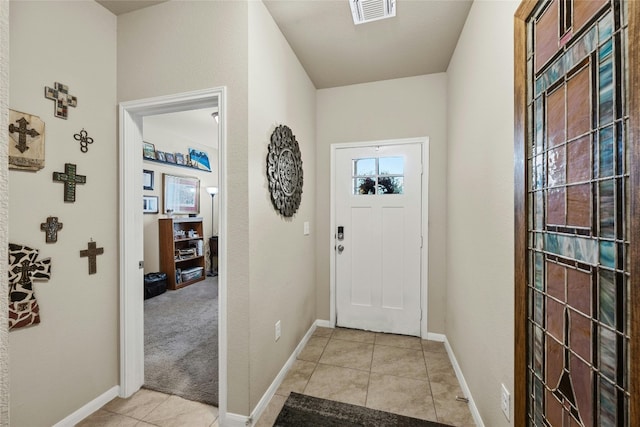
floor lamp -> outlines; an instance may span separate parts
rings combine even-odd
[[[217,267],[214,272],[214,266],[213,261],[215,256],[217,257],[218,250],[217,239],[218,237],[215,232],[215,217],[214,202],[215,196],[218,192],[218,187],[207,187],[206,190],[211,196],[212,203],[211,216],[212,228],[211,233],[212,235],[209,240],[210,252],[210,271],[208,272],[208,276],[217,276]]]

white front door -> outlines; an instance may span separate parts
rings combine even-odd
[[[351,148],[337,148],[335,156],[335,188],[336,252],[336,321],[338,326],[416,336],[420,336],[421,304],[422,191],[422,145],[418,143]]]

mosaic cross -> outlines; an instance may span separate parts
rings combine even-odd
[[[63,223],[59,222],[57,217],[47,217],[46,223],[41,223],[40,227],[42,231],[45,231],[46,239],[46,243],[57,243],[57,232],[63,228]]]
[[[48,280],[51,276],[51,258],[36,261],[38,254],[38,250],[24,246],[15,244],[9,244],[9,329],[23,327],[40,323],[39,308],[33,289],[33,280]]]
[[[88,150],[88,144],[92,144],[94,142],[93,138],[88,136],[88,134],[86,130],[82,129],[79,133],[75,134],[74,135],[74,139],[75,139],[80,142],[81,150],[81,152],[86,153]]]
[[[96,274],[97,270],[97,255],[102,255],[104,252],[104,248],[97,248],[97,243],[91,240],[88,244],[88,249],[80,251],[80,257],[88,257],[89,264],[88,269],[89,274]]]
[[[57,118],[67,119],[68,115],[68,107],[77,107],[77,97],[70,95],[69,92],[68,86],[62,84],[56,81],[53,88],[45,87],[45,97],[56,102],[54,114]]]
[[[16,121],[18,125],[16,127],[13,123],[9,125],[9,133],[19,133],[19,142],[15,147],[22,153],[23,153],[30,148],[27,145],[27,136],[34,138],[40,134],[34,129],[27,129],[27,125],[30,123],[23,117]]]
[[[64,182],[64,202],[75,202],[76,196],[76,184],[86,184],[86,176],[76,174],[77,166],[74,164],[65,163],[65,172],[53,172],[53,180],[59,182]]]

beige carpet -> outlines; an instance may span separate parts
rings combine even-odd
[[[163,294],[144,301],[144,315],[145,337],[144,347],[145,359],[145,380],[144,387],[150,389],[217,406],[218,402],[218,286],[217,277],[205,278],[205,280],[175,291],[168,291]]]

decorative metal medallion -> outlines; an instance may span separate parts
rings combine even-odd
[[[300,206],[303,183],[303,174],[301,154],[298,142],[289,127],[285,125],[280,125],[273,131],[268,149],[267,164],[267,173],[272,201],[275,208],[285,217],[292,217]]]

